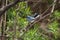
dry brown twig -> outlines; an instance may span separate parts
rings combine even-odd
[[[0,18],[4,13],[6,11],[13,6],[20,2],[25,1],[27,0],[13,0],[15,1],[5,6],[0,9]]]

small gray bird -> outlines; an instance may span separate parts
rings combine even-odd
[[[27,16],[27,20],[30,22],[35,22],[33,21],[41,15],[39,15],[37,14],[39,13],[36,13],[32,16]]]

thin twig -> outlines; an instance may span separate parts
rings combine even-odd
[[[6,6],[2,7],[0,10],[0,18],[4,13],[6,11],[13,6],[20,2],[24,1],[26,0],[13,0],[15,1],[11,3]]]

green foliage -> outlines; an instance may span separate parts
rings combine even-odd
[[[53,0],[48,0],[48,3],[51,4],[52,4]]]
[[[11,12],[13,12],[12,8],[8,10],[7,13],[7,20],[10,20],[8,19],[13,20],[14,18],[13,17],[15,16],[11,15],[14,13]]]
[[[53,33],[56,40],[58,40],[59,37],[57,36],[60,36],[59,34],[60,32],[58,31],[60,28],[58,28],[60,23],[59,24],[57,20],[59,20],[60,18],[60,12],[57,10],[56,10],[53,15],[54,21],[51,23],[49,25],[50,32],[52,32]]]
[[[25,2],[21,2],[21,3],[16,4],[20,6],[17,7],[19,8],[16,8],[17,6],[10,8],[7,12],[7,26],[6,33],[9,38],[9,40],[13,40],[13,37],[15,33],[14,32],[15,25],[17,27],[16,30],[16,35],[15,35],[18,39],[20,37],[20,33],[19,30],[22,29],[28,25],[28,23],[26,19],[26,16],[31,14],[30,8],[28,7],[26,7],[26,3]],[[24,13],[23,14],[21,13],[20,12],[20,11]],[[18,12],[17,10],[18,9]],[[20,16],[20,14],[21,14],[21,15]]]
[[[12,8],[8,10],[7,15],[7,21],[8,27],[10,24],[10,27],[13,23],[15,15],[16,16],[18,16],[17,19],[17,21],[18,25],[23,27],[27,25],[28,22],[27,22],[26,18],[22,18],[22,17],[26,17],[26,16],[31,14],[30,8],[28,8],[26,7],[26,3],[24,2],[22,2],[18,4],[19,6],[18,13],[16,10],[16,8]],[[20,12],[20,11],[24,13],[22,14]],[[19,14],[17,15],[15,14]],[[19,15],[20,13],[21,15]]]
[[[19,13],[21,17],[26,17],[26,16],[31,14],[30,8],[29,8],[25,2],[21,2],[20,4],[19,2],[20,9],[18,10],[22,12],[23,13]]]
[[[35,39],[37,35],[38,38],[38,36],[37,32],[39,27],[38,28],[38,24],[35,24],[34,29],[29,30],[25,35],[24,38],[24,40],[36,40],[40,38]]]
[[[58,19],[60,19],[60,11],[56,10],[54,13],[54,17]]]
[[[51,29],[53,33],[57,31],[58,27],[58,23],[55,21],[50,24],[49,25],[50,28],[48,29]]]
[[[18,21],[17,22],[20,27],[24,27],[27,26],[28,22],[27,23],[26,18],[18,18]]]
[[[42,34],[38,31],[39,29],[39,24],[35,24],[33,29],[31,29],[23,36],[24,38],[24,40],[48,40],[48,38],[44,36],[42,36]]]

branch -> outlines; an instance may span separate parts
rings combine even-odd
[[[6,6],[2,7],[0,10],[0,17],[4,14],[5,10],[6,12],[7,10],[15,5],[20,2],[24,1],[26,0],[15,0],[15,1],[11,3]]]

